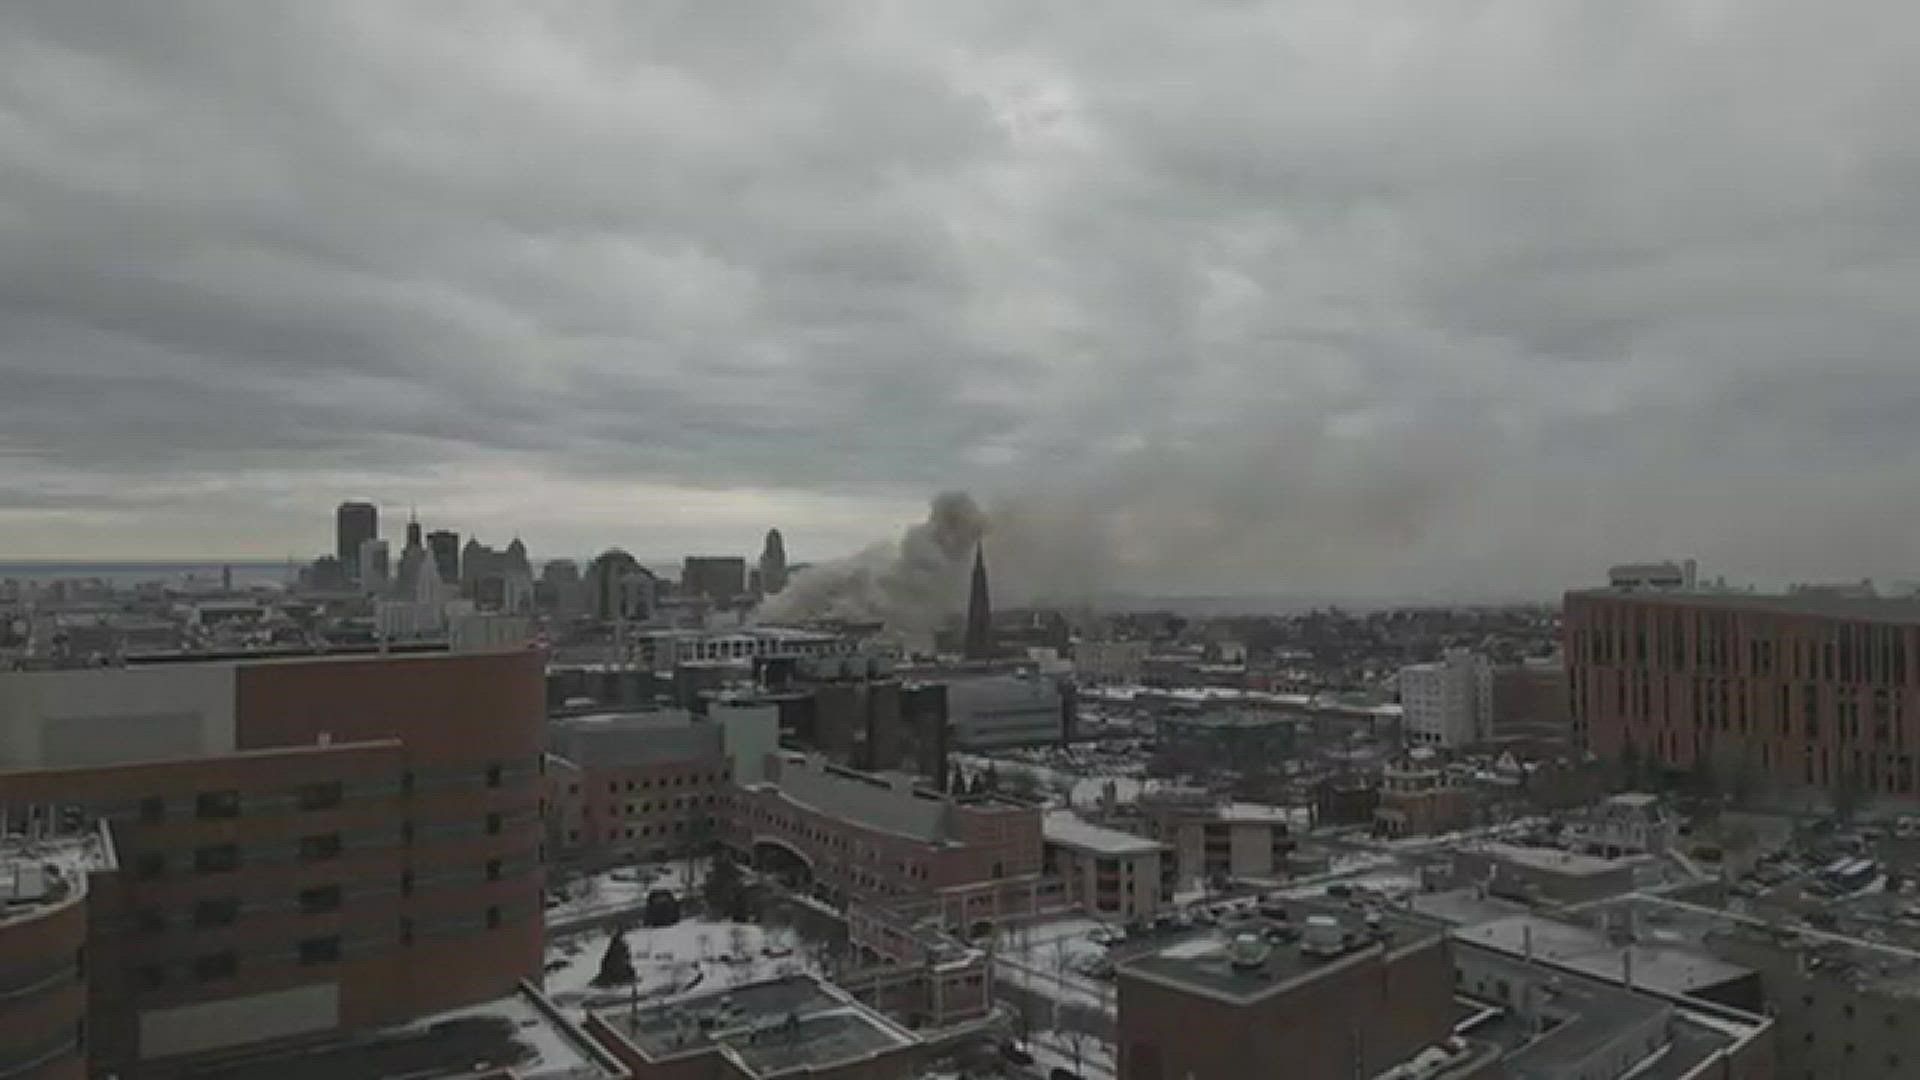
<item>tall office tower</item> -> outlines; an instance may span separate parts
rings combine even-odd
[[[691,597],[703,597],[717,603],[728,603],[746,593],[746,559],[739,556],[687,556],[684,562],[681,595]]]
[[[993,652],[990,603],[986,568],[984,562],[984,543],[976,547],[976,559],[973,568],[963,647],[964,658],[972,660],[992,658]]]
[[[788,578],[788,573],[783,538],[778,528],[768,530],[759,563],[761,591],[766,594],[775,594],[783,590]]]
[[[373,503],[354,501],[340,503],[336,512],[336,557],[349,574],[355,574],[359,565],[359,555],[363,542],[378,537],[378,512]]]
[[[452,530],[436,530],[426,535],[425,539],[441,580],[449,584],[457,583],[460,579],[460,535]]]
[[[422,529],[415,516],[410,515],[405,534],[405,549],[414,549],[423,547],[422,534]]]

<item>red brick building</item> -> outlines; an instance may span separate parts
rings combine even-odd
[[[174,663],[118,668],[0,674],[0,808],[16,823],[29,814],[106,822],[119,870],[96,877],[86,904],[87,1053],[91,1069],[154,1074],[162,1064],[263,1042],[290,1042],[390,1024],[512,993],[520,979],[539,976],[542,954],[543,655],[530,651]]]
[[[1681,770],[1709,769],[1722,786],[1761,785],[1832,792],[1847,787],[1865,797],[1913,797],[1920,773],[1920,601],[1868,598],[1818,593],[1771,595],[1599,590],[1567,593],[1564,631],[1575,739],[1606,760],[1636,760]]]

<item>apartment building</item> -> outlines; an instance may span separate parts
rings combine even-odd
[[[1049,811],[1042,822],[1045,845],[1043,873],[1064,880],[1067,897],[1094,917],[1124,922],[1150,920],[1164,906],[1171,906],[1175,889],[1175,864],[1170,847],[1156,841],[1084,821],[1070,810]]]
[[[419,1015],[500,997],[540,972],[542,956],[542,655],[519,651],[172,662],[142,666],[0,674],[0,814],[25,838],[23,822],[101,822],[113,863],[90,874],[85,911],[86,1052],[89,1072],[154,1075],[197,1056],[406,1022]]]
[[[1285,807],[1221,800],[1202,790],[1168,789],[1143,792],[1136,805],[1145,833],[1167,845],[1174,864],[1174,876],[1180,884],[1225,879],[1271,879],[1287,875],[1287,857],[1295,850],[1294,825],[1305,826],[1309,812]]]
[[[1565,597],[1565,640],[1575,740],[1605,759],[1709,772],[1726,787],[1765,786],[1908,800],[1920,792],[1920,602],[1818,590],[1773,594],[1608,590],[1573,591]]]

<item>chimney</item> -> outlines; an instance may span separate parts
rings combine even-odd
[[[1623,951],[1623,981],[1625,988],[1629,991],[1634,990],[1633,975],[1633,959],[1632,946],[1630,943]]]

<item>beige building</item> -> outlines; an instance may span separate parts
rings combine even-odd
[[[1088,823],[1070,811],[1049,811],[1043,820],[1044,874],[1064,879],[1068,898],[1096,917],[1129,922],[1152,918],[1163,906],[1172,904],[1175,863],[1170,849],[1160,842]]]
[[[1293,827],[1305,824],[1305,811],[1297,815],[1290,808],[1254,803],[1222,802],[1197,789],[1145,792],[1137,805],[1147,834],[1170,848],[1177,883],[1220,879],[1277,878],[1285,875],[1287,858],[1294,849]]]

